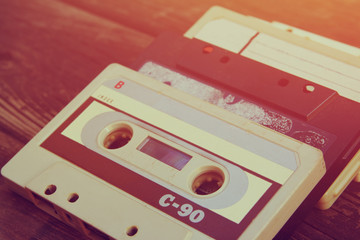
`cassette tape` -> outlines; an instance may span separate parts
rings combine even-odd
[[[190,38],[196,38],[206,42],[211,43],[246,57],[311,81],[334,90],[344,97],[360,103],[360,80],[359,76],[360,58],[360,49],[278,22],[268,22],[249,16],[243,16],[220,7],[213,7],[184,35]],[[359,137],[353,141],[354,150],[351,159],[319,201],[317,207],[321,209],[329,209],[352,179],[360,183],[360,162]],[[360,111],[360,107],[358,103],[352,111]],[[360,128],[354,125],[354,131],[358,133]],[[223,32],[217,35],[210,32]],[[279,28],[287,33],[278,31]],[[359,122],[358,117],[354,122]]]
[[[148,48],[133,66],[135,70],[153,77],[174,87],[269,128],[320,149],[323,153],[327,168],[327,173],[309,197],[321,209],[329,208],[355,176],[358,180],[360,175],[356,176],[360,169],[360,57],[360,49],[337,42],[279,23],[271,23],[252,17],[242,15],[220,7],[213,7],[186,32],[184,37],[174,33],[163,34]]]
[[[38,207],[94,239],[271,239],[312,190],[326,172],[325,164],[321,150],[267,128],[245,118],[195,97],[159,81],[117,64],[112,64],[94,80],[38,134],[1,170],[13,190],[32,201]]]

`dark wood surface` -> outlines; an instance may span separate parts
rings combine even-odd
[[[360,48],[360,0],[306,0],[244,1],[186,0],[178,1],[156,0],[131,1],[119,0],[80,0],[76,1],[64,0],[60,1],[32,0],[0,0],[0,139],[1,143],[0,154],[0,167],[6,164],[16,152],[20,150],[35,134],[108,64],[115,62],[129,66],[159,33],[170,30],[184,33],[210,6],[221,5],[246,15],[250,15],[267,20],[275,20],[356,46]],[[30,203],[7,189],[4,179],[0,177],[0,240],[31,239],[84,239],[80,234],[38,209]],[[288,239],[360,239],[360,185],[353,182],[331,209],[324,211],[313,209]]]

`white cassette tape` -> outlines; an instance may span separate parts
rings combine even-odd
[[[91,239],[272,239],[325,173],[325,163],[320,150],[264,127],[226,110],[210,104],[151,78],[117,64],[112,64],[95,79],[2,169],[2,174],[8,181],[13,190],[32,201],[38,207],[82,232]]]

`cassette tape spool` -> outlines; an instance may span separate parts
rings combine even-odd
[[[268,129],[243,118],[120,65],[112,64],[92,82],[2,169],[2,173],[13,189],[32,201],[40,208],[94,239],[271,239],[326,172],[322,154],[319,150]]]

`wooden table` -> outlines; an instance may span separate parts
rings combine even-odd
[[[127,0],[84,0],[72,1],[68,0],[52,1],[0,0],[0,137],[1,141],[0,168],[58,112],[108,64],[115,62],[129,66],[159,33],[169,30],[184,33],[210,6],[221,5],[246,15],[250,15],[270,21],[275,20],[338,40],[360,48],[360,0],[315,0],[289,1],[277,0],[271,1],[263,0],[251,1],[241,0],[224,2],[219,0],[190,0],[174,1],[156,0],[152,1],[146,0],[131,1]],[[34,205],[8,190],[0,176],[0,240],[29,239],[84,239],[80,234],[38,209]],[[289,239],[360,239],[360,185],[353,182],[331,209],[324,211],[313,209]]]

